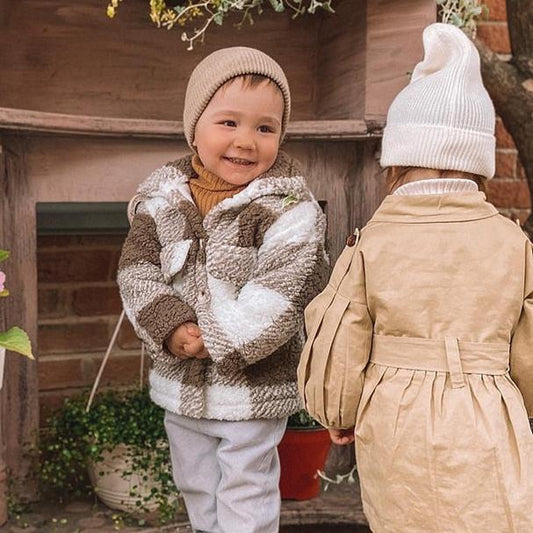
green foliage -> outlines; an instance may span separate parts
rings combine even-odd
[[[177,493],[170,470],[170,456],[163,422],[164,411],[151,401],[146,388],[141,391],[132,391],[120,393],[110,392],[99,395],[88,414],[85,408],[87,400],[86,395],[65,400],[64,406],[48,420],[49,427],[41,441],[41,464],[39,474],[43,493],[52,495],[60,499],[94,493],[88,478],[87,463],[101,461],[103,452],[111,452],[117,445],[124,444],[128,446],[131,469],[122,473],[123,478],[134,472],[145,478],[152,477],[155,482],[150,496],[144,499],[135,491],[130,495],[137,499],[136,505],[141,512],[150,504],[157,504],[159,517],[162,522],[167,522],[173,517],[178,506]]]
[[[305,409],[301,409],[301,410],[288,417],[287,427],[292,429],[303,428],[321,428],[322,426],[313,418],[310,415]]]
[[[31,342],[27,334],[21,329],[17,327],[13,327],[5,332],[0,332],[0,349],[2,349],[2,357],[5,349],[16,352],[29,358],[30,359],[34,359],[31,346]],[[5,297],[9,296],[9,291],[3,287],[6,277],[4,272],[0,271],[0,297]],[[10,253],[6,250],[0,249],[0,262],[1,262],[9,258]],[[3,376],[3,372],[0,371],[0,375]],[[3,386],[0,380],[0,388]]]
[[[253,24],[255,15],[262,15],[265,6],[279,13],[291,11],[293,18],[306,13],[313,14],[320,10],[334,13],[333,5],[335,0],[143,0],[148,3],[150,20],[159,28],[171,29],[199,23],[199,27],[193,27],[192,32],[182,31],[181,36],[182,41],[188,43],[188,50],[192,50],[197,39],[203,42],[207,30],[211,24],[222,25],[227,17],[232,14],[236,14],[242,18],[235,26],[240,27],[246,22]],[[488,14],[488,8],[479,0],[435,0],[439,8],[439,12],[442,22],[455,25],[462,29],[471,37],[475,37],[477,19]],[[115,17],[119,4],[125,0],[110,0],[107,9],[107,15],[110,19]]]
[[[183,0],[179,1],[149,0],[150,18],[157,27],[169,30],[175,27],[182,27],[188,24],[200,22],[200,28],[194,27],[192,34],[182,31],[181,40],[188,43],[188,50],[192,50],[196,40],[204,41],[206,31],[212,23],[222,25],[228,15],[235,14],[241,17],[241,21],[237,24],[238,28],[245,22],[254,23],[253,15],[263,13],[263,6],[267,5],[276,12],[280,13],[288,10],[296,17],[305,13],[314,14],[318,9],[333,12],[332,4],[334,0]],[[125,0],[111,0],[107,7],[107,16],[113,18],[116,14],[118,5]]]
[[[461,29],[474,39],[476,32],[478,19],[488,15],[488,7],[479,0],[435,0],[439,8],[439,14],[443,23],[453,24]]]
[[[12,351],[16,352],[29,358],[34,359],[31,349],[31,343],[29,338],[25,331],[15,326],[4,332],[0,332],[0,347]]]

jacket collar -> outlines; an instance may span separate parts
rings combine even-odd
[[[224,200],[211,211],[215,211],[219,206],[226,208],[239,208],[263,196],[277,195],[282,197],[291,196],[301,200],[309,198],[309,193],[296,161],[286,154],[280,151],[273,166],[246,186],[244,190],[232,197]],[[167,200],[174,198],[176,194],[193,202],[190,192],[189,182],[196,174],[192,166],[192,156],[186,156],[164,166],[157,170],[139,186],[138,191],[139,195],[150,198],[162,198]]]
[[[494,206],[486,201],[485,193],[480,192],[470,192],[466,193],[442,194],[399,196],[388,195],[376,211],[369,223],[380,222],[421,223],[446,222],[453,222],[474,220],[486,218],[499,214]]]

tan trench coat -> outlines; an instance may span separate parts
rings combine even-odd
[[[526,410],[533,416],[533,255],[530,243],[516,225],[499,215],[482,193],[387,197],[363,231],[356,246],[346,248],[335,266],[329,285],[306,309],[306,323],[309,337],[298,368],[300,392],[309,411],[327,427],[348,428],[356,425],[356,452],[364,509],[374,533],[484,533],[533,533],[533,441]]]

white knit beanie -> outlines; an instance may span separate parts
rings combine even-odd
[[[216,91],[228,81],[236,77],[255,74],[265,76],[274,82],[279,88],[282,94],[284,102],[280,142],[283,140],[290,114],[291,104],[290,92],[287,79],[280,65],[272,58],[259,50],[247,47],[231,47],[215,51],[202,60],[195,68],[190,76],[186,91],[183,118],[184,130],[187,141],[192,150],[196,151],[193,145],[195,127],[198,120]]]
[[[492,102],[482,82],[479,55],[473,43],[460,29],[449,24],[435,23],[424,29],[423,38],[425,54],[423,61],[416,65],[410,83],[397,95],[389,110],[383,136],[381,166],[409,166],[447,170],[458,170],[492,178],[495,171],[495,114]]]

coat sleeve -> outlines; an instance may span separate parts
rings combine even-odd
[[[124,309],[138,336],[147,346],[152,358],[167,352],[163,342],[175,328],[186,321],[196,322],[196,316],[193,309],[179,298],[172,287],[165,282],[161,268],[161,245],[158,239],[155,221],[141,204],[132,221],[131,227],[123,247],[119,263],[117,278]]]
[[[315,199],[309,198],[284,208],[278,218],[269,226],[257,251],[256,264],[250,276],[240,290],[229,293],[223,280],[212,280],[210,304],[197,307],[198,321],[207,350],[221,372],[230,372],[251,365],[269,356],[299,333],[303,333],[303,312],[306,305],[324,286],[328,268],[325,250],[325,216]],[[216,291],[223,296],[217,299]]]
[[[365,369],[371,352],[373,325],[366,303],[363,257],[358,247],[346,247],[336,263],[330,281],[325,290],[314,299],[305,311],[305,319],[308,338],[304,348],[298,369],[298,382],[300,394],[309,413],[326,427],[341,428],[350,428],[355,426],[357,409],[361,398]]]
[[[510,362],[510,369],[511,377],[518,387],[524,399],[527,412],[529,417],[533,417],[533,253],[531,245],[528,241],[526,245],[524,297],[523,306],[519,320],[511,341]]]

